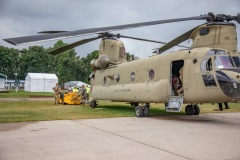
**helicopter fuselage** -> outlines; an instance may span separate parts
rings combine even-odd
[[[231,68],[224,68],[224,66],[217,68],[216,61],[214,64],[214,56],[223,56],[221,55],[212,55],[208,53],[214,50],[211,48],[196,48],[191,50],[183,50],[163,55],[152,56],[146,59],[133,61],[110,66],[106,69],[100,69],[95,72],[94,78],[91,79],[92,91],[93,99],[100,100],[107,100],[123,102],[152,103],[164,103],[168,102],[169,97],[174,96],[172,85],[172,81],[174,70],[179,71],[182,66],[183,68],[183,82],[182,84],[184,92],[182,95],[177,95],[183,97],[185,103],[217,103],[233,101],[240,101],[240,74],[239,69],[229,66]],[[174,62],[178,62],[180,61],[184,62],[180,67],[174,66]],[[212,62],[211,66],[206,66],[208,58],[210,58]],[[220,50],[218,51],[226,53],[227,57],[231,57],[226,52],[228,51]],[[208,67],[213,67],[210,69],[205,69]],[[225,75],[225,79],[221,75]]]

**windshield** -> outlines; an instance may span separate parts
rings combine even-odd
[[[234,64],[230,56],[216,56],[214,57],[215,65],[216,69],[223,69],[234,68]]]
[[[234,56],[233,59],[236,66],[236,67],[240,68],[240,57]]]

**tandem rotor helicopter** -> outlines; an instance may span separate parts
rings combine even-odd
[[[49,54],[55,55],[83,44],[102,38],[99,49],[99,58],[91,61],[91,65],[94,69],[89,78],[92,86],[92,95],[91,108],[97,107],[97,100],[108,100],[122,102],[128,102],[135,107],[135,115],[138,117],[149,116],[150,107],[150,103],[165,103],[166,111],[173,112],[179,112],[183,103],[188,104],[185,109],[186,115],[198,115],[200,112],[199,103],[211,103],[234,102],[240,101],[240,55],[237,46],[237,36],[235,24],[229,21],[236,21],[240,24],[240,13],[235,16],[209,13],[204,15],[193,17],[172,19],[130,24],[106,27],[98,28],[94,28],[72,31],[47,31],[39,32],[46,34],[4,39],[6,41],[14,45],[51,40],[67,38],[91,34],[96,34],[99,36],[91,38],[84,39],[52,51]],[[147,41],[149,40],[113,34],[108,32],[120,30],[155,25],[174,22],[188,21],[191,20],[206,20],[207,22],[192,29],[169,42],[164,45],[156,51],[156,56],[152,56],[144,59],[134,59],[134,56],[131,61],[127,61],[124,45],[119,39],[121,37]],[[189,48],[165,54],[160,54],[188,39],[192,39],[192,44]]]

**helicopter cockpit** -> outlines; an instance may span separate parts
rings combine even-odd
[[[239,61],[239,57],[233,57],[227,52],[223,50],[221,50],[213,49],[208,52],[203,59],[201,63],[202,78],[206,87],[218,87],[217,82],[222,90],[224,94],[225,94],[230,97],[234,98],[239,99],[240,95],[240,76]]]
[[[218,87],[217,82],[224,93],[230,97],[235,98],[239,98],[240,94],[240,76],[239,61],[239,57],[233,57],[227,52],[223,50],[221,50],[213,49],[208,52],[203,59],[201,63],[201,68],[202,76],[205,86],[209,88],[210,87]]]
[[[236,68],[240,67],[240,57],[231,57],[231,55],[225,51],[224,50],[220,50],[212,49],[214,50],[210,50],[205,56],[210,58],[207,58],[206,67],[206,69],[204,69],[209,71],[212,70],[213,64],[212,65],[212,60],[213,60],[215,64],[215,70],[225,69],[229,69]],[[203,69],[203,66],[200,67]],[[212,59],[211,58],[212,56]]]

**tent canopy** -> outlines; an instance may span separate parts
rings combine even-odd
[[[0,74],[0,91],[4,91],[5,89],[6,79],[7,81],[7,76],[1,73]]]
[[[7,79],[7,76],[1,73],[0,74],[0,78]]]
[[[36,92],[53,92],[52,88],[54,87],[57,82],[58,84],[58,78],[55,74],[43,73],[28,73],[25,79],[25,91]]]

